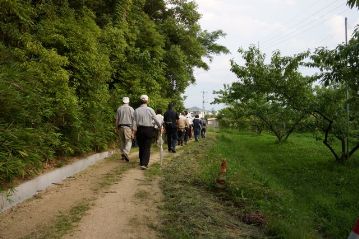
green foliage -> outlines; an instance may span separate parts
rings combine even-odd
[[[331,50],[324,48],[318,48],[311,57],[313,62],[308,65],[318,68],[321,71],[313,77],[320,80],[323,84],[321,88],[317,86],[316,98],[314,102],[313,111],[315,115],[319,116],[318,125],[325,134],[324,142],[333,154],[337,161],[341,161],[349,159],[359,147],[358,130],[359,123],[358,119],[359,109],[357,106],[359,101],[358,90],[358,67],[359,61],[358,57],[359,49],[359,36],[357,32],[347,45],[342,44],[338,45],[335,49]],[[341,141],[341,152],[339,153],[330,145],[333,137]],[[347,145],[347,139],[349,142]]]
[[[138,105],[137,100],[141,94],[149,94],[153,108],[163,108],[171,101],[177,101],[180,108],[183,103],[182,95],[188,85],[194,82],[193,67],[209,68],[202,58],[223,52],[228,52],[226,48],[215,43],[224,34],[220,31],[210,32],[202,30],[198,23],[200,16],[194,3],[185,0],[174,1],[169,4],[162,0],[143,0],[139,1],[123,0],[92,0],[80,1],[76,0],[56,1],[15,1],[0,1],[0,104],[2,111],[0,118],[0,184],[11,181],[14,177],[30,175],[41,167],[42,163],[57,156],[65,156],[106,149],[115,138],[114,129],[114,114],[123,96],[129,96],[134,107]]]
[[[236,127],[248,121],[254,122],[256,131],[262,127],[255,121],[260,120],[265,127],[276,136],[278,142],[285,141],[293,131],[299,128],[311,131],[315,134],[319,131],[323,133],[322,141],[337,161],[346,161],[359,149],[359,116],[359,77],[359,57],[359,34],[357,30],[347,44],[340,44],[334,49],[318,48],[311,55],[307,52],[288,57],[282,57],[279,52],[274,52],[269,63],[265,64],[265,55],[252,45],[248,50],[238,49],[245,63],[241,66],[232,60],[232,70],[238,78],[237,82],[225,86],[223,90],[217,91],[218,96],[215,102],[228,104],[228,110],[222,110],[219,120],[227,126]],[[300,66],[312,67],[317,70],[314,75],[305,77],[299,71]],[[336,140],[340,140],[340,148],[335,145]]]
[[[347,3],[351,8],[355,7],[359,8],[359,0],[348,0]]]
[[[302,110],[305,100],[309,98],[311,93],[309,80],[301,75],[298,69],[304,59],[309,53],[304,53],[291,57],[282,57],[279,52],[275,52],[272,57],[270,64],[265,64],[265,55],[261,53],[258,49],[252,46],[247,51],[240,49],[238,50],[245,62],[243,66],[239,65],[233,61],[231,62],[232,66],[232,70],[238,78],[238,81],[227,87],[223,90],[217,92],[219,95],[217,102],[226,103],[234,108],[240,108],[241,114],[248,119],[250,117],[254,117],[261,121],[269,131],[276,135],[278,142],[285,141],[306,115]]]
[[[357,171],[359,167],[358,160],[349,161],[344,164],[339,164],[328,160],[331,156],[320,142],[315,142],[311,135],[301,134],[294,134],[286,144],[281,145],[273,144],[273,136],[266,134],[259,136],[249,133],[225,130],[219,133],[216,143],[211,147],[207,158],[201,164],[202,172],[201,182],[205,182],[210,188],[214,186],[214,179],[218,174],[218,168],[222,160],[226,159],[228,163],[226,195],[239,205],[244,214],[257,211],[263,214],[267,222],[266,229],[267,233],[275,238],[343,238],[347,237],[357,216],[357,210],[359,206],[356,195],[359,193]],[[358,155],[354,155],[355,159],[358,159]]]

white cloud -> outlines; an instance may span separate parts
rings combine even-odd
[[[261,50],[269,54],[276,48],[280,49],[283,54],[289,55],[322,45],[332,48],[337,44],[344,41],[344,13],[349,18],[349,27],[348,36],[350,36],[355,26],[359,22],[357,9],[350,10],[345,5],[346,0],[339,6],[339,0],[336,2],[325,0],[235,0],[196,0],[198,6],[198,10],[202,15],[200,22],[202,29],[206,29],[210,31],[221,29],[228,35],[219,42],[227,47],[231,51],[232,55],[220,56],[215,56],[209,71],[196,70],[195,75],[197,79],[197,84],[189,88],[186,93],[189,96],[185,103],[191,106],[193,102],[201,102],[201,96],[200,92],[204,90],[209,92],[222,87],[223,83],[229,83],[237,79],[234,74],[230,71],[229,59],[234,58],[237,62],[241,62],[237,49],[240,47],[246,48],[251,44],[260,44]],[[315,24],[317,24],[309,30],[305,29]]]

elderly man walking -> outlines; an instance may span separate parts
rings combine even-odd
[[[132,145],[133,126],[134,116],[134,109],[130,106],[129,105],[129,98],[124,96],[122,100],[124,104],[117,109],[116,118],[116,128],[119,135],[120,143],[120,148],[122,160],[127,160],[125,161],[129,162],[129,155]]]
[[[151,144],[153,139],[155,135],[155,130],[154,126],[152,122],[153,122],[161,129],[161,122],[159,122],[153,109],[149,107],[148,108],[149,98],[147,95],[141,95],[140,100],[141,98],[142,105],[135,110],[134,117],[134,133],[136,136],[139,148],[140,167],[144,170],[148,168],[150,158],[150,154]]]
[[[176,153],[177,135],[177,121],[179,118],[179,117],[178,113],[173,110],[173,105],[171,102],[168,106],[168,110],[164,113],[164,120],[167,137],[168,151],[171,152]]]
[[[181,113],[179,116],[178,123],[178,145],[184,146],[183,145],[183,143],[186,142],[185,139],[186,129],[187,129],[189,124],[188,123],[187,119],[183,114],[185,113]]]

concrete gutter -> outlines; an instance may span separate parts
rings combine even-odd
[[[0,193],[0,213],[32,197],[40,191],[45,189],[55,183],[59,183],[68,177],[72,176],[97,162],[113,155],[115,151],[108,151],[106,152],[98,153],[87,157],[75,162],[72,164],[59,168],[55,170],[39,176],[16,187],[13,191],[6,192]]]

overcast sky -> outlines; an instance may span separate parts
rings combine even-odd
[[[355,26],[359,23],[359,13],[357,9],[352,10],[346,6],[346,0],[194,0],[198,5],[198,10],[202,15],[200,22],[202,28],[211,31],[221,29],[227,34],[225,38],[218,41],[232,52],[227,55],[215,56],[209,71],[195,70],[196,84],[189,87],[185,93],[186,97],[185,106],[190,107],[197,106],[202,108],[202,91],[205,91],[205,110],[224,108],[222,105],[210,105],[214,98],[213,91],[223,88],[223,84],[228,84],[236,80],[235,76],[230,70],[230,59],[234,59],[239,63],[238,47],[247,48],[251,44],[259,45],[260,49],[269,56],[274,50],[279,49],[283,55],[290,55],[320,46],[326,46],[333,49],[337,44],[345,41],[344,18],[348,17],[348,32],[349,38]]]

